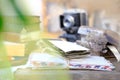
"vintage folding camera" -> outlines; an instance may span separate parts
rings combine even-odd
[[[71,10],[67,10],[61,15],[60,16],[60,25],[61,29],[62,29],[66,32],[64,34],[59,37],[64,38],[68,41],[74,42],[75,41],[78,39],[80,39],[80,37],[78,33],[77,32],[80,26],[84,26],[82,25],[87,26],[88,24],[88,15],[86,11],[85,10],[77,9],[73,9]]]

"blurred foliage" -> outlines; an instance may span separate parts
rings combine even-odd
[[[15,0],[9,0],[11,4],[16,12],[18,16],[19,19],[21,19],[19,20],[23,22],[23,24],[28,24],[29,22],[29,21],[23,14],[22,9],[21,11],[15,2]]]
[[[10,4],[17,15],[16,14],[16,18],[11,25],[13,30],[13,31],[16,30],[16,32],[20,32],[18,31],[21,30],[23,28],[25,28],[28,32],[32,30],[34,30],[34,28],[31,28],[30,28],[29,24],[30,26],[33,22],[35,20],[29,17],[30,16],[25,16],[23,11],[19,8],[15,1],[17,0],[7,0],[5,1],[10,3],[8,4]],[[11,66],[10,61],[8,58],[4,44],[3,45],[2,35],[0,35],[0,80],[14,80],[13,74],[11,70]],[[59,53],[58,49],[55,49],[57,48],[51,46],[51,44],[50,44],[46,41],[42,39],[41,39],[39,43],[37,44],[39,45],[36,45],[36,41],[26,43],[27,46],[25,47],[27,47],[26,52],[27,54],[25,55],[29,56],[30,53],[34,50],[46,49],[42,51],[55,55]],[[9,10],[9,5],[3,4],[1,4],[3,3],[1,2],[5,0],[1,0],[0,1],[0,5],[3,5],[2,6],[2,7],[0,6],[0,10],[1,8],[0,13],[0,33],[4,31],[2,30],[6,27],[7,29],[6,23],[9,27],[10,25],[8,24],[10,20],[11,21],[12,21],[11,19],[7,20],[8,16],[5,16],[3,11],[2,13],[2,10],[5,8],[3,7],[7,7]],[[51,80],[56,80],[54,79],[61,80],[68,80],[69,78],[68,79],[68,75],[67,73],[63,71],[62,75],[63,76],[59,75],[55,78],[55,76],[53,75],[46,76],[46,74],[43,75],[45,75],[44,77],[40,76],[42,80],[47,80],[50,76]],[[35,75],[31,75],[36,79],[36,78],[38,79]],[[15,26],[19,24],[22,26]],[[32,27],[35,25],[33,23]],[[37,28],[35,28],[35,30],[39,29]],[[44,48],[48,47],[47,48],[47,49]],[[12,33],[12,30],[11,31]],[[63,77],[64,76],[66,77]]]
[[[0,76],[0,80],[13,80],[14,78],[13,79],[13,74],[11,70],[11,66],[10,61],[7,55],[5,47],[3,43],[2,37],[2,33],[1,32],[2,32],[5,25],[3,24],[6,24],[5,19],[4,21],[5,17],[4,12],[1,11],[5,8],[4,7],[10,8],[9,7],[9,6],[2,3],[3,0],[0,0],[0,5],[4,5],[5,6],[0,6]],[[28,21],[26,17],[25,18],[21,11],[17,6],[15,2],[15,0],[5,0],[9,2],[14,9],[15,11],[18,15],[17,17],[19,18],[19,21],[21,21],[23,25],[27,25],[29,23],[29,19]],[[16,29],[21,27],[17,27],[17,28],[14,26],[15,30]]]
[[[1,14],[1,11],[0,14],[0,33],[2,31],[3,27],[3,18]]]

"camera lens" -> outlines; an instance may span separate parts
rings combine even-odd
[[[70,16],[71,15],[67,15],[67,17],[66,15],[63,21],[63,23],[64,27],[69,28],[73,26],[74,24],[74,17]]]

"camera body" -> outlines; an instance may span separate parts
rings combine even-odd
[[[68,41],[74,42],[79,39],[80,39],[80,35],[77,33],[80,26],[88,26],[88,15],[86,11],[85,10],[77,9],[73,9],[71,10],[67,10],[61,15],[60,16],[60,25],[61,29],[62,29],[66,32],[61,36],[59,37],[64,38]]]

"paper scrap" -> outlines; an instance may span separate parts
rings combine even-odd
[[[87,69],[98,70],[109,71],[113,71],[111,70],[115,68],[111,62],[107,60],[103,57],[97,56],[87,56],[89,57],[85,57],[77,59],[71,59],[69,62],[69,68],[72,69]]]
[[[108,46],[107,46],[113,53],[119,63],[120,60],[120,54],[116,48],[115,46],[110,45]]]
[[[48,42],[50,42],[54,45],[60,49],[65,52],[78,51],[88,51],[89,49],[77,44],[73,42],[61,41],[55,40],[51,40]]]

